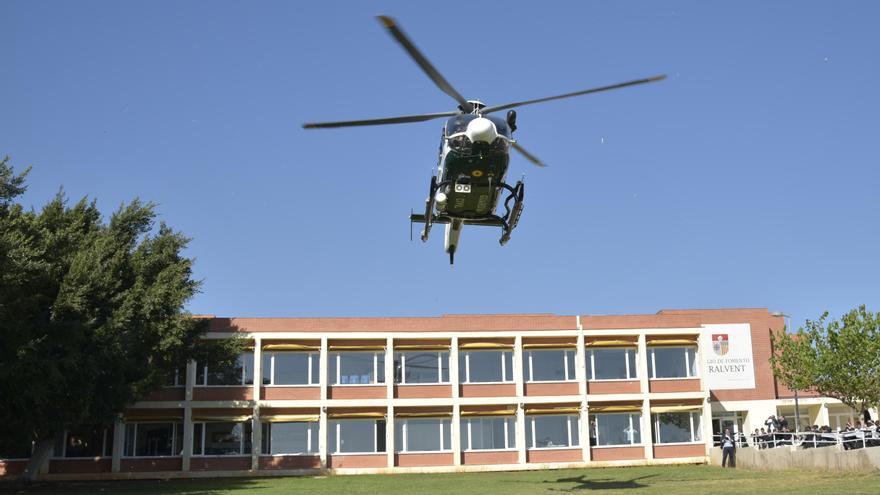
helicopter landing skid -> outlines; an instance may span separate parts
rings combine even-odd
[[[494,214],[478,218],[466,218],[434,213],[436,191],[442,186],[452,181],[437,183],[436,178],[432,177],[429,197],[426,201],[426,211],[424,215],[418,214],[410,214],[410,223],[424,223],[425,227],[420,234],[423,242],[427,242],[431,228],[435,223],[444,224],[449,224],[458,219],[465,225],[475,225],[501,227],[502,235],[499,241],[502,246],[508,242],[512,232],[517,226],[523,210],[524,184],[520,179],[513,187],[505,183],[501,183],[495,187],[499,189],[506,189],[510,193],[504,201],[505,215],[499,216]]]

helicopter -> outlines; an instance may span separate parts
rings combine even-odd
[[[524,183],[521,179],[512,186],[505,182],[512,147],[535,166],[546,167],[543,162],[523,148],[512,136],[516,128],[516,107],[655,82],[665,79],[665,74],[553,96],[496,105],[487,105],[478,100],[466,100],[438,71],[397,25],[395,20],[387,16],[377,16],[380,22],[441,91],[453,98],[459,104],[455,111],[361,120],[307,123],[302,128],[313,129],[410,123],[447,118],[442,133],[436,175],[431,176],[424,214],[410,214],[410,222],[425,224],[420,239],[427,243],[433,224],[446,224],[444,247],[452,266],[457,251],[462,230],[465,225],[501,227],[500,245],[505,245],[519,222],[523,210]],[[504,118],[490,114],[508,110]],[[504,214],[498,214],[499,203],[504,207]],[[502,203],[501,197],[507,194]]]

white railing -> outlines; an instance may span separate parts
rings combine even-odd
[[[743,434],[737,435],[736,443],[739,448],[749,447],[763,449],[791,446],[803,448],[818,448],[838,445],[843,450],[847,450],[880,446],[880,431],[873,429],[862,429],[858,430],[835,432],[774,432],[765,434],[751,435],[747,438]],[[714,445],[721,446],[722,440],[722,435],[713,435]]]

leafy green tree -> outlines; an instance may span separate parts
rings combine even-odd
[[[126,407],[163,385],[168,374],[190,359],[211,360],[225,366],[233,362],[242,346],[237,340],[202,342],[207,321],[195,319],[183,309],[186,303],[198,292],[200,283],[192,278],[192,260],[181,255],[189,240],[163,223],[155,225],[155,205],[137,200],[122,205],[105,224],[95,202],[82,199],[71,207],[61,192],[38,212],[14,202],[25,190],[25,173],[15,175],[6,158],[0,161],[0,355],[0,451],[37,442],[25,477],[31,477],[51,451],[54,436],[74,425],[112,424],[114,417]]]
[[[791,390],[813,390],[822,395],[834,398],[858,411],[880,405],[880,313],[870,313],[863,305],[845,314],[840,320],[827,321],[829,313],[825,313],[816,321],[807,320],[805,328],[800,328],[797,333],[778,332],[771,336],[774,352],[771,360],[775,376]]]

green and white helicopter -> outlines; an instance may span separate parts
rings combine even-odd
[[[522,179],[512,186],[505,182],[511,146],[536,166],[545,167],[544,163],[523,148],[511,137],[516,128],[516,107],[627,87],[663,80],[666,76],[662,75],[553,96],[490,106],[476,100],[466,100],[423,55],[390,17],[378,16],[380,21],[395,39],[439,88],[458,102],[458,109],[454,111],[364,120],[311,123],[302,125],[307,129],[410,123],[448,117],[442,133],[437,173],[431,179],[424,214],[412,214],[409,221],[425,224],[420,237],[426,243],[434,223],[446,224],[445,249],[453,265],[462,229],[465,225],[476,225],[501,227],[500,245],[506,244],[518,223],[523,209],[524,185]],[[507,195],[503,202],[504,215],[497,214],[498,204],[505,191]],[[490,115],[507,109],[506,118]]]

